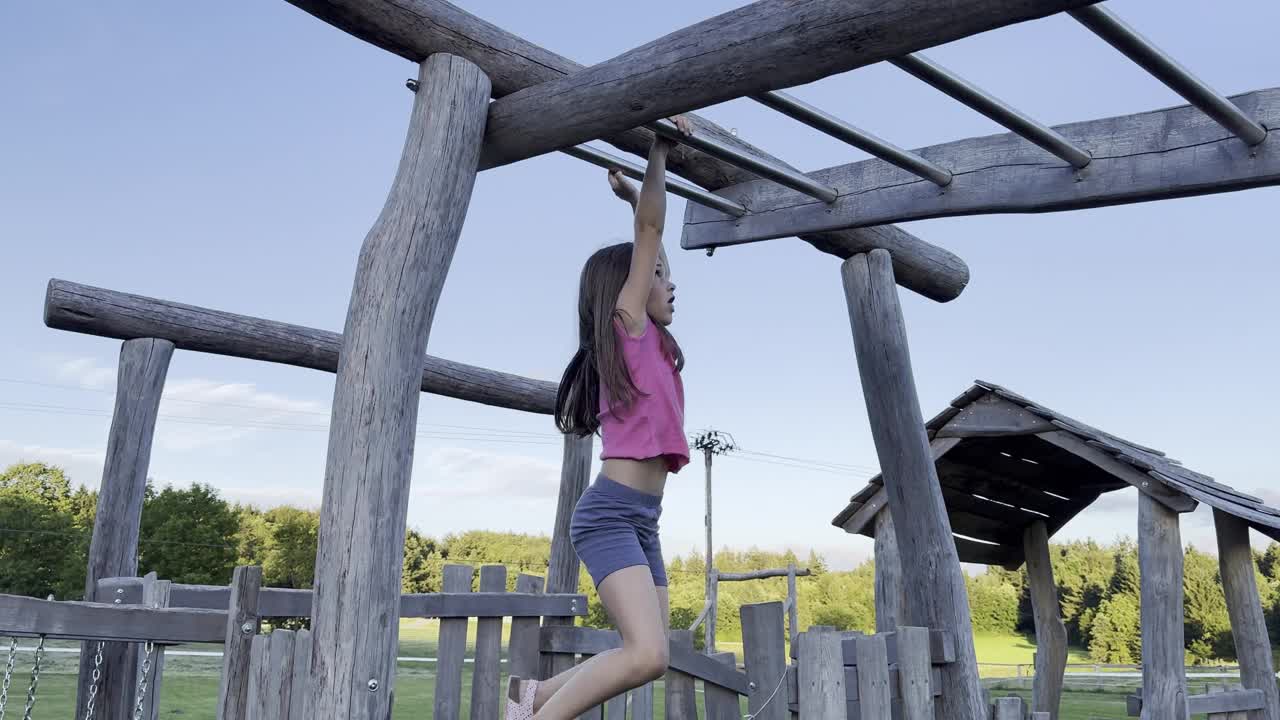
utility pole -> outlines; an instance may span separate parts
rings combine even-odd
[[[705,514],[704,519],[706,539],[705,548],[705,594],[706,602],[703,613],[705,652],[710,653],[715,652],[716,612],[716,598],[713,562],[714,547],[712,533],[712,458],[716,455],[722,455],[736,449],[736,443],[731,435],[714,430],[705,430],[697,433],[693,439],[693,448],[703,451],[705,464]]]

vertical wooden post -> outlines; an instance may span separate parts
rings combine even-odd
[[[231,587],[225,639],[223,650],[223,663],[217,705],[216,717],[220,720],[246,720],[252,646],[259,629],[258,601],[262,575],[261,568],[256,566],[242,566],[235,569]]]
[[[715,654],[716,632],[716,627],[718,612],[718,571],[711,567],[708,578],[707,613],[706,624],[704,628],[704,654]]]
[[[697,720],[698,716],[696,708],[695,685],[693,676],[669,668],[665,675],[665,717],[671,720]],[[672,629],[670,643],[672,648],[683,648],[691,651],[693,647],[693,638],[692,631],[681,629]]]
[[[932,691],[932,662],[930,632],[927,628],[903,626],[896,629],[897,659],[903,720],[932,720],[934,716],[934,703]]]
[[[654,720],[654,686],[652,681],[630,691],[629,700],[631,708],[631,720]]]
[[[310,720],[309,695],[310,664],[311,652],[311,632],[304,629],[296,632],[294,643],[294,654],[292,670],[290,704],[288,720]]]
[[[1016,696],[1008,696],[996,699],[994,710],[994,716],[995,720],[1022,720],[1023,716],[1023,702],[1021,698]]]
[[[473,666],[471,708],[471,717],[481,719],[498,718],[499,714],[501,659],[501,636],[503,619],[499,617],[478,619],[475,644],[475,661]],[[501,565],[486,565],[481,568],[479,588],[480,592],[506,592],[506,568]]]
[[[743,641],[744,662],[752,693],[748,697],[748,711],[755,720],[787,720],[787,701],[785,688],[780,689],[785,676],[787,661],[784,639],[782,602],[768,602],[741,606],[740,613]]]
[[[248,720],[267,720],[266,695],[269,678],[270,635],[263,634],[254,636],[250,645],[248,673],[246,684],[244,717]]]
[[[164,646],[154,646],[148,674],[148,688],[140,717],[143,720],[156,720],[159,716],[159,709],[165,652]],[[144,606],[156,608],[169,607],[169,601],[171,582],[167,580],[158,580],[155,572],[150,572],[144,577],[142,589],[142,602]],[[141,677],[145,653],[136,653],[138,662],[136,677]]]
[[[1248,712],[1248,720],[1280,720],[1280,692],[1277,688],[1272,652],[1255,577],[1255,567],[1249,541],[1247,524],[1239,518],[1216,509],[1213,511],[1219,554],[1220,573],[1241,673],[1241,684],[1246,688],[1263,690],[1266,709]]]
[[[891,512],[886,505],[875,516],[874,567],[875,586],[874,591],[876,632],[894,632],[903,622],[903,588],[901,562],[895,529]]]
[[[115,401],[88,558],[84,598],[88,600],[110,601],[95,597],[97,581],[102,578],[135,576],[137,572],[138,544],[142,506],[158,409],[174,345],[166,340],[136,339],[123,342],[120,350]],[[122,643],[105,643],[95,707],[107,716],[132,717],[136,675],[136,662],[133,645]],[[80,658],[76,717],[83,717],[86,711],[87,693],[97,647],[97,642],[84,642]]]
[[[540,623],[537,617],[520,617],[512,619],[508,649],[508,674],[527,679],[535,678],[539,671],[541,653],[540,648]],[[539,593],[543,591],[544,582],[543,578],[528,574],[520,574],[515,585],[515,593]]]
[[[1035,672],[1033,682],[1032,711],[1048,712],[1051,720],[1058,720],[1067,656],[1067,633],[1060,614],[1060,605],[1049,553],[1047,528],[1043,520],[1035,520],[1024,532],[1024,550],[1036,635]]]
[[[580,563],[569,537],[572,514],[580,497],[590,483],[593,442],[593,436],[577,437],[565,434],[559,492],[553,530],[546,589],[546,593],[577,593],[579,588]],[[572,654],[547,654],[542,659],[541,673],[543,678],[551,677],[572,667],[574,659]],[[546,617],[543,621],[544,626],[575,625],[575,617]]]
[[[798,596],[795,563],[788,563],[787,589],[788,597],[786,606],[787,612],[788,642],[795,643],[799,633],[798,622]]]
[[[421,63],[418,88],[399,168],[386,202],[361,251],[345,327],[335,386],[317,553],[312,642],[313,711],[317,720],[385,720],[390,714],[394,685],[405,527],[421,380],[421,366],[435,310],[464,220],[476,172],[490,94],[490,81],[478,67],[460,57],[437,53]]]
[[[704,682],[704,696],[705,716],[706,720],[741,720],[741,714],[739,697],[736,692],[709,682]],[[712,655],[712,658],[733,668],[735,663],[735,655],[731,652],[719,652]]]
[[[713,578],[714,572],[714,551],[712,531],[712,447],[704,447],[705,473],[705,566],[704,598],[707,604],[707,612],[704,627],[704,653],[715,653],[715,639],[717,616],[717,604],[715,582]]]
[[[853,256],[842,264],[842,273],[864,396],[901,554],[912,562],[902,564],[904,596],[903,617],[898,618],[899,623],[948,630],[955,634],[957,660],[943,668],[941,718],[982,718],[983,708],[967,593],[916,393],[904,323],[889,252],[880,249]]]
[[[1184,642],[1184,559],[1177,514],[1146,493],[1139,493],[1139,567],[1141,591],[1140,621],[1141,625],[1143,679],[1141,720],[1182,720],[1187,717]]]
[[[468,618],[448,618],[440,620],[439,640],[437,651],[437,667],[433,718],[437,720],[458,720],[461,713],[461,695],[463,667],[465,659]],[[450,564],[444,566],[443,593],[470,593],[472,589],[473,568],[468,565]]]
[[[855,648],[858,682],[858,691],[860,715],[865,718],[891,718],[891,693],[886,634],[877,634],[869,636],[858,636],[855,641]],[[802,702],[805,689],[801,688]]]

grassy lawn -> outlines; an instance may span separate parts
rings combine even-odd
[[[219,658],[169,656],[166,660],[162,691],[161,717],[185,720],[215,720],[216,694],[221,663]],[[75,655],[49,654],[41,676],[37,703],[33,714],[35,718],[72,717],[75,693]],[[396,720],[430,717],[434,697],[435,663],[401,662],[396,680],[396,698],[393,716]],[[1093,720],[1097,718],[1119,718],[1125,715],[1125,690],[1067,690],[1063,700],[1061,720]],[[980,663],[1029,665],[1032,661],[1033,645],[1021,636],[979,635],[974,639]],[[400,656],[405,657],[434,657],[437,648],[438,620],[407,620],[402,622],[400,638]],[[984,683],[990,685],[993,698],[1017,693],[1029,701],[1030,689],[995,682],[996,677],[1012,675],[1013,668],[1002,668],[989,665],[983,667]],[[24,704],[30,664],[30,653],[22,653],[10,692],[10,706],[21,708]],[[470,666],[463,674],[463,705],[461,717],[468,718],[470,701]],[[655,694],[656,718],[664,719],[662,683]],[[741,657],[741,643],[719,641],[717,649],[734,651]],[[1088,662],[1087,655],[1078,649],[1072,649],[1068,662]],[[473,622],[468,632],[469,646],[474,644],[475,626]],[[217,650],[216,646],[191,646],[182,649]],[[71,643],[50,643],[50,647],[69,647]],[[1192,692],[1200,692],[1193,683]],[[504,648],[507,634],[504,627]]]

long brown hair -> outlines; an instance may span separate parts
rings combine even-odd
[[[564,433],[582,436],[593,434],[599,429],[600,392],[602,383],[611,401],[610,411],[626,410],[640,393],[627,367],[613,322],[623,314],[617,307],[618,298],[630,270],[633,243],[621,243],[597,250],[585,263],[580,280],[578,308],[578,331],[579,347],[564,372],[557,392],[555,414],[557,428]],[[663,349],[674,361],[678,372],[685,364],[682,352],[669,330],[650,321],[653,328],[659,332]]]

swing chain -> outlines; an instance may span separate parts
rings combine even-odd
[[[141,720],[146,698],[148,686],[148,677],[151,666],[151,661],[155,646],[153,642],[147,642],[145,645],[145,653],[140,672],[137,691],[137,697],[134,711],[132,716],[133,720]]]
[[[2,682],[0,682],[0,720],[2,720],[4,716],[8,698],[8,693],[16,660],[18,642],[16,637],[12,637],[8,652],[5,670]]]
[[[31,680],[28,691],[27,700],[23,716],[23,720],[31,720],[31,713],[36,701],[38,681],[45,648],[45,636],[41,635],[35,651],[35,658],[32,670]]]
[[[94,717],[96,697],[101,676],[101,672],[100,668],[103,658],[103,651],[105,643],[102,640],[97,643],[95,655],[93,661],[94,664],[91,676],[91,683],[89,687],[84,720],[90,720]]]

